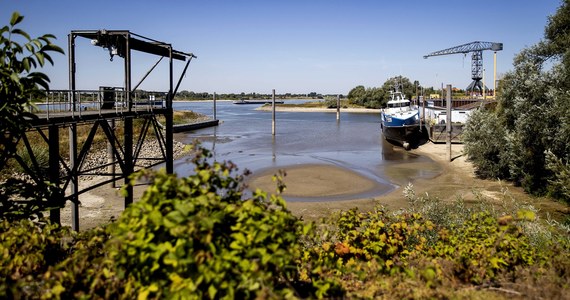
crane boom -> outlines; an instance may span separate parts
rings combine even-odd
[[[477,42],[473,42],[446,49],[433,52],[429,54],[422,56],[426,59],[432,56],[436,56],[461,53],[465,54],[468,53],[477,51],[488,50],[499,51],[503,50],[503,44],[501,43],[475,41]]]
[[[480,90],[483,95],[485,93],[485,89],[484,85],[481,81],[483,74],[483,59],[482,50],[491,50],[495,52],[503,50],[503,43],[475,41],[473,42],[453,47],[433,52],[423,56],[426,59],[432,56],[437,56],[462,53],[460,54],[466,54],[472,52],[472,76],[473,82],[466,89],[472,91],[476,90]]]

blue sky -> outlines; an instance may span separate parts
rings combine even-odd
[[[58,37],[56,43],[67,51],[67,36],[71,30],[92,29],[129,30],[137,34],[172,44],[175,49],[197,55],[179,89],[198,92],[237,93],[270,93],[273,88],[278,93],[301,93],[346,94],[357,85],[369,87],[380,86],[390,77],[401,75],[420,82],[424,86],[440,87],[442,83],[464,88],[470,83],[471,57],[459,54],[422,59],[424,54],[474,41],[503,42],[504,50],[498,53],[498,74],[512,70],[513,57],[524,48],[541,41],[549,15],[556,13],[560,0],[520,1],[516,0],[446,1],[361,1],[313,0],[245,1],[78,1],[0,0],[0,24],[7,25],[13,11],[19,11],[25,18],[20,27],[35,37],[50,32]],[[111,62],[103,49],[91,46],[88,41],[79,41],[77,45],[78,69],[77,89],[96,89],[100,86],[123,86],[122,59],[118,58]],[[66,56],[56,54],[54,66],[42,70],[50,76],[52,89],[68,89],[68,65]],[[165,60],[140,87],[149,90],[166,91],[169,85],[165,80],[167,64]],[[133,53],[133,82],[138,82],[157,58]],[[491,51],[484,51],[486,84],[492,86],[493,55]],[[182,71],[183,65],[179,62],[175,67],[175,75]]]

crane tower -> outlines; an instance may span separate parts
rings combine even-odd
[[[483,59],[482,50],[490,50],[494,51],[494,85],[496,81],[496,52],[503,50],[503,43],[487,42],[476,41],[473,42],[446,49],[433,52],[422,57],[425,59],[429,58],[427,57],[462,53],[463,54],[472,53],[471,73],[473,81],[465,90],[472,92],[476,90],[483,92],[484,88],[483,84],[480,79],[483,79]],[[495,85],[493,89],[496,89]]]

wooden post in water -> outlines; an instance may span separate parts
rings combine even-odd
[[[423,117],[424,125],[426,129],[428,128],[427,124],[427,120],[425,112],[425,101],[426,103],[425,97],[424,90],[422,86],[422,113]],[[429,130],[428,133],[429,135]]]
[[[337,95],[337,110],[336,117],[337,121],[340,121],[340,95]]]
[[[275,106],[275,89],[273,89],[272,92],[272,135],[275,136],[276,126],[275,115],[276,117],[275,111],[276,107]]]
[[[428,128],[426,114],[426,101],[425,94],[424,96],[422,91],[422,113],[424,117],[424,124],[427,130],[427,128]],[[429,134],[429,130],[428,129],[428,134]]]
[[[444,86],[442,81],[441,86],[441,101],[443,107],[444,105]]]
[[[451,86],[452,85],[448,84],[446,90],[447,90],[446,99],[447,104],[446,107],[446,122],[447,140],[448,154],[449,162],[451,162],[451,148],[452,130],[451,105],[452,107],[451,100]]]
[[[419,119],[419,123],[420,127],[419,126],[419,131],[422,132],[422,115],[420,113],[420,98],[418,92],[418,87],[415,83],[416,94],[416,98],[415,105],[417,106],[417,110]]]
[[[213,96],[213,119],[216,120],[216,94],[214,91]]]

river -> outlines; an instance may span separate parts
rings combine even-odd
[[[232,161],[242,170],[247,169],[255,173],[270,169],[307,164],[317,164],[332,165],[354,171],[382,185],[393,187],[382,192],[389,192],[402,182],[402,178],[428,178],[436,175],[433,170],[407,170],[405,174],[394,173],[392,166],[404,163],[419,165],[432,162],[429,158],[398,149],[394,150],[392,145],[384,141],[380,128],[380,117],[378,113],[353,113],[341,112],[340,122],[336,120],[336,109],[329,112],[276,112],[276,135],[272,137],[272,112],[256,110],[260,105],[237,105],[229,101],[216,101],[217,117],[221,122],[220,126],[176,134],[175,139],[185,143],[190,143],[197,138],[205,148],[212,150],[215,159],[219,161]],[[213,101],[202,102],[175,102],[173,106],[175,110],[189,110],[213,116]],[[181,176],[186,176],[192,173],[193,165],[189,163],[185,157],[174,162],[174,171]],[[304,100],[289,100],[285,103],[300,103]]]

